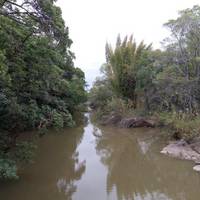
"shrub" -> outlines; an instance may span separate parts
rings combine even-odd
[[[3,179],[16,179],[18,178],[17,174],[17,170],[16,163],[12,160],[8,159],[4,159],[0,158],[0,178]]]
[[[34,154],[36,147],[37,146],[32,143],[25,141],[22,142],[20,142],[16,144],[16,147],[14,153],[14,157],[16,160],[17,161],[23,164],[34,162],[33,161]]]
[[[164,125],[166,125],[171,128],[174,133],[174,136],[178,138],[178,139],[182,138],[188,141],[193,138],[199,135],[200,135],[200,125],[199,127],[200,121],[200,116],[194,116],[181,112],[173,112],[169,113],[165,112],[166,113],[161,113],[159,114],[160,120]]]

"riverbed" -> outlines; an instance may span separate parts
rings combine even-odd
[[[19,172],[20,180],[0,184],[0,199],[3,200],[200,200],[200,175],[192,170],[193,163],[188,161],[179,160],[160,154],[160,150],[166,145],[166,141],[161,130],[152,128],[128,129],[122,129],[114,127],[109,127],[97,126],[90,121],[89,114],[85,114],[89,121],[85,125],[81,125],[75,128],[70,128],[57,132],[51,131],[40,139],[39,138],[37,153],[34,163],[27,166]]]

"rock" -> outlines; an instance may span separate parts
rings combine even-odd
[[[145,127],[155,127],[155,123],[151,120],[147,120],[143,118],[126,118],[122,120],[121,121],[119,125],[120,127],[125,128],[130,128]]]
[[[101,125],[114,125],[118,126],[122,128],[129,128],[146,127],[155,127],[156,123],[152,120],[139,117],[123,118],[122,120],[122,116],[114,112],[107,116],[103,116],[101,120]]]
[[[189,144],[188,144],[183,140],[177,142],[173,142],[166,146],[161,152],[162,153],[170,156],[173,157],[181,159],[190,160],[197,162],[199,162],[200,160],[200,154],[193,150]]]
[[[166,154],[173,157],[181,159],[190,160],[195,162],[195,166],[193,168],[194,171],[200,172],[200,155],[199,151],[200,147],[200,143],[199,139],[195,139],[195,137],[191,142],[190,140],[190,144],[183,140],[175,141],[177,142],[172,142],[164,148],[163,149],[161,152],[161,153]]]
[[[199,172],[200,172],[200,165],[197,165],[193,167],[193,170]]]
[[[96,127],[94,127],[93,134],[95,137],[102,137],[102,133],[100,129]]]
[[[200,139],[198,138],[194,138],[190,143],[191,148],[195,151],[200,154]]]
[[[190,145],[193,150],[200,154],[200,142],[196,142],[198,143],[194,143]]]
[[[146,120],[145,120],[148,125],[148,127],[152,127],[152,128],[156,126],[156,122],[154,120],[148,119]]]
[[[124,128],[128,128],[133,127],[131,126],[135,123],[136,119],[137,118],[124,118],[124,120],[123,118],[119,124],[119,127]]]
[[[200,161],[195,161],[196,166],[197,165],[200,165]]]
[[[93,110],[95,110],[97,107],[98,106],[94,104],[96,103],[89,103],[89,108]]]

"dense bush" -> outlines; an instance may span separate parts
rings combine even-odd
[[[168,126],[173,134],[174,138],[179,139],[183,138],[184,139],[189,142],[192,139],[195,137],[199,136],[200,132],[200,128],[199,125],[200,121],[200,117],[198,116],[192,116],[183,112],[179,112],[173,111],[175,112],[163,112],[158,114],[161,123]]]
[[[188,81],[171,80],[163,79],[164,80],[160,80],[151,87],[148,91],[148,98],[149,106],[152,111],[154,110],[161,111],[170,111],[168,112],[174,111],[179,112],[179,111],[192,114],[196,114],[199,113],[200,109],[200,98],[199,81],[194,80]]]
[[[18,164],[18,157],[22,161],[29,160],[31,156],[31,144],[27,143],[19,144],[17,141],[22,131],[33,130],[44,130],[48,128],[61,128],[74,125],[73,114],[77,109],[80,104],[86,101],[85,84],[84,74],[79,68],[75,68],[73,63],[74,55],[70,50],[72,41],[69,37],[68,30],[61,15],[61,9],[54,4],[55,1],[50,0],[42,1],[12,1],[4,1],[0,5],[0,145],[0,161],[0,177],[7,178],[17,177],[16,172]],[[13,151],[18,152],[13,155]]]

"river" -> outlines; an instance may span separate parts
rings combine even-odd
[[[75,128],[66,129],[58,133],[50,132],[40,139],[38,143],[37,155],[34,163],[29,165],[20,172],[20,180],[0,184],[0,200],[200,200],[200,175],[192,170],[192,162],[173,159],[159,153],[162,148],[165,144],[161,131],[158,129],[145,128],[139,129],[122,129],[111,127],[102,127],[94,125],[90,120],[85,125],[81,125]],[[90,114],[85,114],[88,118]]]

